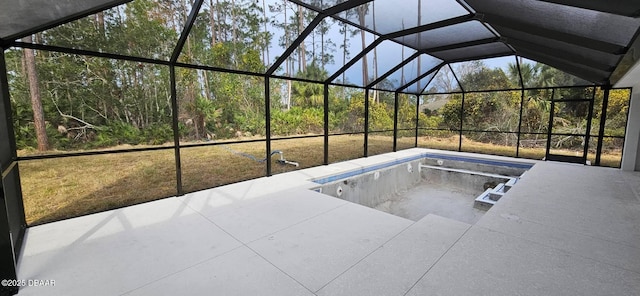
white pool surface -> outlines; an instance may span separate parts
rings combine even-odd
[[[428,152],[479,157],[479,155],[421,149],[411,149],[387,154],[257,179],[148,203],[29,228],[19,264],[19,278],[27,280],[55,280],[55,286],[21,288],[20,295],[391,295],[640,295],[640,172],[538,161],[500,201],[476,221],[462,222],[435,214],[413,221],[308,190],[316,185],[308,180]],[[513,160],[505,157],[482,156],[490,159]]]

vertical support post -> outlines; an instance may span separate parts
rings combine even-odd
[[[324,87],[324,151],[324,157],[323,164],[328,166],[329,162],[329,84],[325,82]]]
[[[171,96],[172,118],[172,125],[174,140],[174,148],[176,172],[176,192],[179,197],[184,194],[182,185],[181,170],[180,138],[178,122],[178,112],[179,114],[177,99],[177,86],[175,69],[175,65],[170,65],[170,74]]]
[[[516,153],[516,157],[519,157],[519,152],[521,136],[522,121],[523,109],[525,93],[524,89],[522,89],[521,92],[521,99],[519,115],[519,120],[517,132],[517,140]]]
[[[364,127],[364,157],[368,157],[368,146],[369,126],[369,90],[367,87],[365,90],[364,106],[365,110],[364,118],[365,120]]]
[[[270,118],[271,120],[270,113],[271,108],[270,91],[270,81],[269,76],[265,76],[264,86],[265,88],[265,119],[266,151],[266,176],[272,176],[272,169],[270,153],[271,153],[271,137]]]
[[[395,91],[394,108],[394,113],[393,134],[393,152],[396,152],[397,150],[398,127],[398,117],[399,111],[398,113],[399,103],[399,93]]]
[[[600,117],[600,120],[598,136],[596,152],[596,156],[594,165],[600,166],[602,149],[604,136],[606,123],[608,105],[610,90],[610,86],[606,86],[602,89],[604,90],[602,106]]]
[[[170,60],[170,74],[171,94],[172,116],[172,125],[174,137],[175,165],[176,163],[176,179],[177,195],[180,196],[184,194],[183,190],[181,174],[180,142],[178,119],[177,86],[175,68],[175,67],[181,52],[187,40],[189,34],[204,0],[196,0],[191,9],[177,43],[173,50]]]
[[[584,155],[584,160],[583,164],[586,164],[586,160],[588,159],[588,153],[590,137],[591,128],[593,113],[594,104],[596,91],[596,87],[594,86],[591,100],[589,102],[589,108],[588,113],[587,124],[584,141],[585,141],[584,148],[583,157]]]
[[[517,56],[514,56],[516,64],[518,71],[518,76],[520,84],[521,90],[521,101],[519,115],[518,129],[517,136],[516,157],[519,157],[519,152],[521,136],[522,118],[524,101],[525,91],[525,87],[524,80],[522,76],[522,70],[521,72],[520,62]]]
[[[0,105],[0,130],[0,139],[4,139],[0,143],[0,158],[1,170],[7,169],[11,162],[17,159],[16,144],[13,127],[13,123],[11,109],[11,105],[8,82],[4,50],[0,54]]]
[[[10,101],[4,48],[1,48],[0,59],[0,139],[4,139],[0,142],[0,174],[1,178],[0,187],[0,280],[17,280],[16,260],[21,246],[26,227],[22,196],[20,187],[18,166],[16,160],[16,151],[15,138],[13,130],[13,122],[11,116],[11,105]],[[12,295],[18,293],[18,287],[10,287],[0,286],[0,295]],[[5,184],[16,187],[9,196],[6,193]],[[9,174],[13,174],[15,178],[9,178]],[[5,179],[13,181],[5,183]]]
[[[464,112],[465,92],[464,88],[461,83],[450,64],[448,64],[448,66],[462,92],[462,97],[460,111],[459,135],[459,142],[458,151],[461,152],[463,132]]]
[[[545,159],[548,159],[550,154],[551,142],[551,136],[552,132],[553,124],[555,109],[555,102],[554,98],[555,94],[555,89],[556,88],[552,89],[551,100],[551,104],[548,127],[547,130],[547,143],[546,148]]]
[[[465,94],[464,90],[462,93],[462,97],[460,110],[460,114],[459,133],[459,142],[458,151],[460,152],[463,150],[461,150],[463,134],[462,129],[463,131],[464,113]]]
[[[0,182],[0,279],[5,280],[17,280],[16,264],[13,244],[12,241],[11,232],[7,208],[6,205],[6,197],[4,193],[4,188]],[[2,285],[0,288],[0,295],[13,295],[18,293],[18,286],[12,287]]]
[[[414,147],[418,147],[419,128],[419,124],[420,102],[420,95],[416,95],[416,110],[415,129],[415,138]]]

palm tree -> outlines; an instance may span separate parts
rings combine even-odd
[[[543,87],[550,87],[556,85],[555,80],[555,79],[558,74],[558,70],[547,65],[539,63],[535,66],[539,68],[539,71],[537,79],[538,85],[536,86]]]
[[[524,87],[531,86],[537,82],[538,77],[540,68],[540,64],[537,63],[535,64],[519,62],[520,67],[518,70],[518,65],[514,63],[508,63],[508,77],[514,84],[519,85],[520,83],[520,74],[522,77],[522,82]]]

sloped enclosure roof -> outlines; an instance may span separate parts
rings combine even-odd
[[[0,12],[0,39],[7,40],[18,39],[41,30],[61,24],[71,20],[97,12],[132,0],[60,0],[56,1],[42,0],[3,0]]]
[[[515,55],[546,64],[596,84],[603,85],[614,84],[631,66],[623,57],[630,52],[637,38],[640,26],[640,1],[632,0],[581,1],[577,0],[405,0],[401,1],[395,0],[289,0],[294,3],[317,13],[316,17],[281,56],[269,66],[265,74],[269,76],[278,70],[286,57],[294,51],[324,18],[333,18],[365,32],[374,39],[364,51],[352,54],[348,63],[334,73],[329,73],[331,77],[325,82],[332,82],[376,47],[391,42],[409,50],[397,65],[390,67],[374,81],[364,81],[361,86],[372,87],[405,68],[413,67],[418,72],[410,77],[399,83],[398,90],[420,93],[422,89],[409,87],[433,76],[441,66],[452,63],[496,57]],[[64,0],[56,1],[34,0],[4,0],[0,14],[0,38],[3,45],[10,45],[14,40],[126,2],[121,0]],[[193,7],[201,7],[201,0],[196,0]]]

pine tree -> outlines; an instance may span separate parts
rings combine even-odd
[[[49,146],[44,115],[40,90],[38,75],[36,68],[35,54],[33,49],[25,48],[23,51],[24,55],[24,59],[29,87],[30,93],[32,112],[33,110],[33,117],[37,140],[37,147],[38,151],[44,151],[48,150]],[[27,36],[22,39],[23,42],[30,43],[32,42],[32,36]]]

